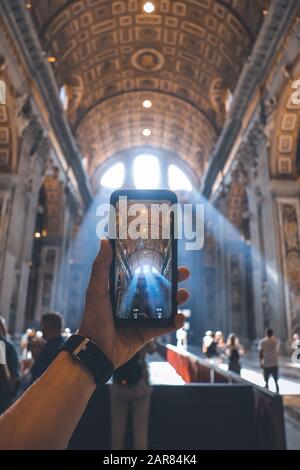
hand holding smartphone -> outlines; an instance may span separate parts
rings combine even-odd
[[[177,198],[174,192],[163,190],[120,190],[113,193],[111,197],[111,208],[109,228],[111,241],[113,249],[113,260],[110,272],[110,295],[116,326],[153,327],[163,328],[172,325],[177,311],[176,293],[177,289],[177,240],[175,236]]]

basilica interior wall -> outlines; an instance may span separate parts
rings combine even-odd
[[[228,238],[224,232],[221,238],[223,249],[219,251],[216,242],[221,236],[215,236],[216,271],[219,279],[219,287],[217,291],[218,303],[223,305],[226,297],[226,311],[222,318],[225,332],[235,331],[246,341],[262,337],[265,327],[272,326],[282,341],[284,347],[288,344],[293,333],[299,329],[300,258],[299,253],[299,197],[300,191],[299,166],[300,105],[299,93],[295,84],[300,78],[300,62],[294,34],[299,24],[297,18],[281,50],[281,61],[289,60],[289,68],[282,67],[279,78],[275,72],[276,66],[265,80],[265,87],[270,93],[275,90],[270,100],[258,101],[258,105],[239,137],[240,143],[231,157],[234,163],[229,177],[225,178],[223,186],[215,200],[214,204],[222,214],[227,215],[224,224],[231,234]],[[227,238],[231,242],[226,244]]]
[[[56,146],[52,142],[52,129],[44,119],[45,107],[41,97],[31,92],[35,84],[27,79],[24,64],[13,45],[9,34],[1,20],[0,29],[0,82],[2,86],[0,110],[0,314],[5,317],[12,333],[19,333],[25,326],[37,325],[41,314],[48,310],[62,309],[66,303],[66,281],[69,275],[68,247],[72,239],[73,229],[81,209],[81,199],[71,192],[66,174],[59,163]],[[30,287],[36,275],[38,278],[32,299],[29,304]],[[43,219],[42,225],[37,229],[38,218]],[[41,206],[40,193],[44,192],[44,200]],[[35,252],[37,242],[39,254],[37,261]]]

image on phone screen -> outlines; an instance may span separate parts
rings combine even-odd
[[[128,217],[123,218],[119,202],[116,203],[116,230],[114,276],[115,306],[115,317],[120,320],[142,321],[165,320],[170,319],[172,315],[172,286],[173,264],[173,224],[170,209],[172,202],[168,200],[133,199],[127,198]],[[136,223],[138,215],[140,223]]]

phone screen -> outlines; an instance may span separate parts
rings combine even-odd
[[[116,228],[114,262],[114,311],[116,320],[122,323],[130,322],[139,323],[168,322],[172,318],[174,311],[173,281],[174,277],[174,213],[172,209],[173,200],[167,198],[159,199],[147,199],[137,198],[135,193],[132,197],[123,197],[115,202]]]

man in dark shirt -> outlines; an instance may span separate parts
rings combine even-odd
[[[20,377],[20,365],[18,355],[15,347],[13,343],[8,339],[7,332],[6,322],[4,318],[0,315],[0,340],[4,342],[5,345],[6,363],[9,374],[9,378],[8,378],[11,390],[12,398],[16,391]]]
[[[63,345],[65,341],[62,335],[63,326],[64,324],[62,316],[58,313],[54,312],[43,314],[41,321],[41,329],[43,334],[43,338],[47,341],[41,352],[38,356],[31,369],[31,384],[35,381],[44,373],[51,363],[56,357],[60,349]]]

